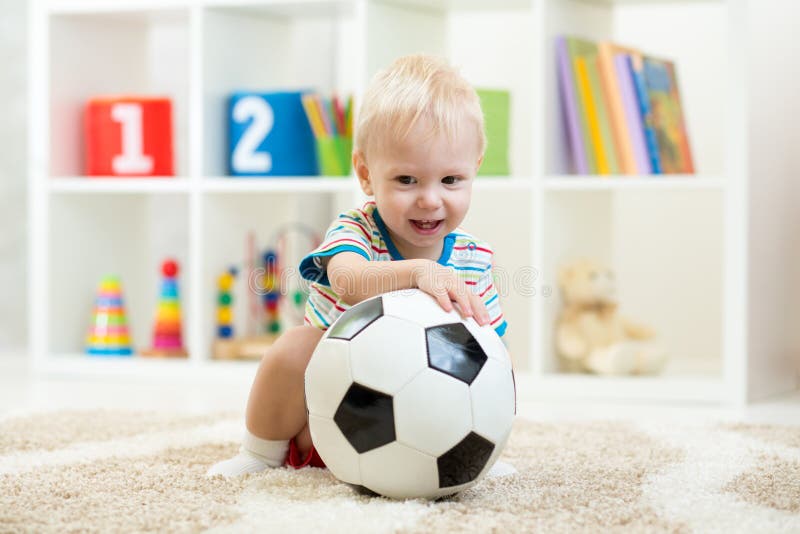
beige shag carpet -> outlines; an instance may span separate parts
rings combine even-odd
[[[412,501],[399,502],[360,494],[335,480],[326,469],[278,469],[233,480],[203,476],[210,464],[233,454],[243,424],[239,416],[228,414],[197,416],[97,411],[52,413],[0,419],[0,532],[222,531],[227,532],[511,532],[800,532],[800,428],[775,426],[602,422],[552,424],[518,420],[503,459],[519,469],[516,475],[485,480],[453,499],[438,502]]]

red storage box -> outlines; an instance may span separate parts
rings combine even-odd
[[[174,176],[173,156],[172,101],[168,98],[136,97],[91,98],[86,104],[84,125],[86,174],[91,176]]]

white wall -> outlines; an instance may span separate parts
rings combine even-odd
[[[800,184],[797,177],[797,144],[800,139],[800,102],[796,99],[800,89],[800,63],[793,58],[797,45],[797,23],[800,19],[800,6],[795,0],[760,0],[750,2],[748,43],[750,47],[748,62],[749,152],[749,252],[750,256],[749,287],[749,398],[757,398],[776,390],[775,384],[784,384],[783,389],[791,389],[795,384],[790,370],[791,360],[800,358],[800,251],[797,237],[800,226],[800,212],[797,205],[800,200]]]
[[[25,0],[0,0],[0,98],[0,348],[23,345],[26,341],[27,300],[26,251],[26,152],[27,104],[26,100],[27,52],[27,6]]]

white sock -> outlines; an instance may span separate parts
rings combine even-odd
[[[490,469],[490,471],[486,474],[487,478],[502,477],[518,473],[517,470],[510,464],[501,461],[497,461]]]
[[[240,452],[232,458],[217,463],[208,470],[207,476],[221,475],[227,478],[239,476],[244,474],[261,472],[269,467],[283,467],[289,447],[289,440],[266,440],[255,436],[246,430]]]

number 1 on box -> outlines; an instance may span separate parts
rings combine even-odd
[[[116,122],[121,123],[121,140],[122,154],[115,155],[112,160],[112,168],[116,174],[146,174],[151,172],[153,168],[153,158],[143,154],[143,143],[142,108],[138,104],[120,103],[113,106],[111,112],[112,119]]]

